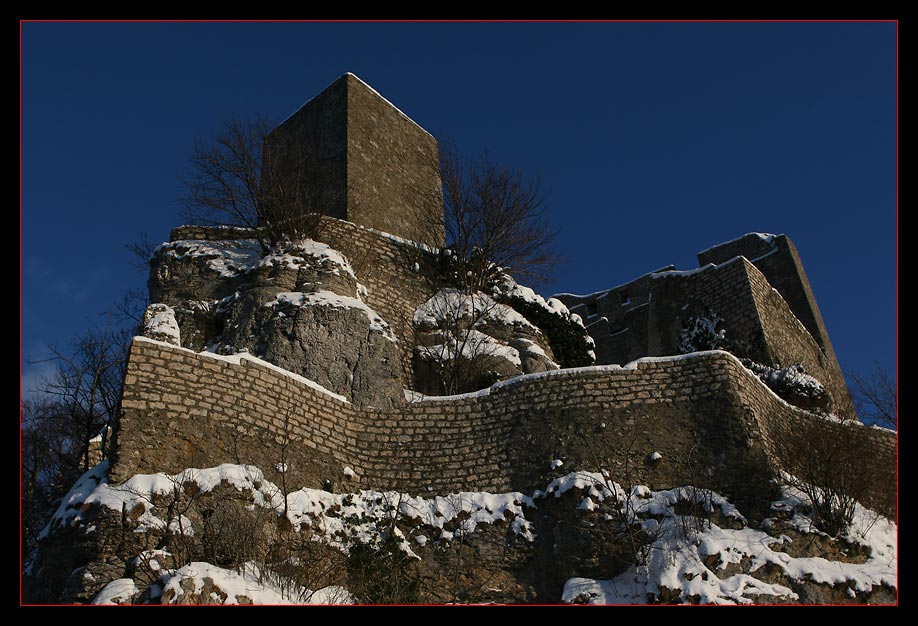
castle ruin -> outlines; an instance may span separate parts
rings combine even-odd
[[[333,206],[319,237],[348,260],[355,278],[337,288],[385,319],[392,341],[379,340],[385,356],[354,355],[347,361],[383,359],[389,387],[367,400],[352,383],[382,370],[345,369],[342,386],[323,374],[339,365],[320,358],[313,368],[296,372],[325,384],[327,391],[304,385],[296,375],[279,373],[261,358],[291,366],[270,356],[277,338],[245,343],[245,336],[225,348],[248,353],[232,360],[198,352],[240,324],[229,320],[207,330],[193,308],[201,301],[224,302],[257,293],[254,304],[231,304],[239,310],[261,307],[270,294],[304,282],[302,267],[290,280],[255,269],[220,275],[207,267],[210,252],[194,252],[195,243],[245,236],[235,231],[180,227],[153,261],[150,280],[151,298],[174,307],[182,332],[182,345],[170,347],[137,339],[132,349],[125,388],[113,475],[122,479],[139,472],[269,459],[280,435],[282,412],[291,415],[295,440],[293,476],[307,486],[339,481],[342,466],[354,467],[359,485],[412,490],[525,489],[544,479],[545,457],[584,458],[578,443],[558,435],[583,419],[603,421],[623,437],[639,437],[642,450],[668,450],[667,471],[654,470],[657,484],[676,484],[690,463],[703,462],[710,486],[730,492],[750,464],[763,463],[769,473],[782,466],[780,434],[798,420],[820,420],[778,398],[733,356],[705,353],[684,356],[680,341],[693,319],[713,314],[739,356],[772,366],[799,364],[829,392],[822,406],[842,415],[851,411],[849,394],[797,252],[788,237],[752,234],[699,253],[701,268],[684,272],[667,267],[618,287],[586,296],[559,294],[557,298],[582,317],[595,345],[597,367],[552,372],[499,382],[491,391],[471,397],[404,399],[401,389],[412,389],[414,334],[411,322],[415,310],[430,296],[437,252],[408,242],[419,233],[416,189],[439,184],[427,165],[438,149],[435,139],[355,76],[347,73],[280,125],[269,140],[305,148],[330,185],[342,191],[342,203]],[[893,472],[894,440],[885,434],[862,433],[875,447],[878,471]],[[320,268],[309,289],[340,284],[342,272]],[[268,324],[284,324],[291,318],[272,306]],[[532,441],[561,441],[536,454]]]
[[[557,477],[559,463],[568,471],[606,469],[657,490],[687,485],[714,490],[741,504],[769,499],[772,478],[798,467],[800,440],[857,442],[865,477],[878,487],[865,494],[864,503],[886,514],[895,513],[896,434],[837,418],[854,416],[848,391],[798,253],[786,235],[749,234],[699,253],[699,268],[682,272],[668,266],[620,286],[587,295],[559,294],[554,301],[533,297],[537,305],[593,338],[596,365],[563,369],[553,362],[549,337],[520,315],[495,333],[504,337],[525,326],[526,338],[510,337],[502,347],[532,345],[544,357],[530,373],[506,375],[489,388],[451,397],[417,394],[419,344],[416,313],[441,286],[436,278],[443,233],[430,233],[430,210],[442,210],[435,139],[356,76],[347,73],[289,117],[267,140],[288,167],[308,167],[311,180],[321,180],[331,199],[317,238],[265,253],[253,245],[251,229],[179,226],[152,257],[149,288],[159,326],[151,325],[131,345],[109,474],[112,484],[140,474],[237,464],[257,466],[272,483],[347,492],[363,488],[431,495],[467,491],[534,493]],[[797,367],[820,393],[804,397],[780,394],[765,384],[758,369]]]

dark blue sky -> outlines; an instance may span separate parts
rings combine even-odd
[[[24,357],[42,357],[44,343],[64,344],[90,324],[126,290],[145,284],[123,246],[145,232],[160,242],[179,221],[176,199],[194,138],[209,135],[232,114],[285,117],[347,70],[356,73],[435,136],[452,138],[467,155],[487,148],[496,160],[543,177],[549,196],[549,219],[563,230],[559,243],[570,261],[545,291],[589,292],[616,285],[666,264],[694,268],[696,251],[751,231],[786,233],[796,242],[843,368],[867,373],[875,362],[895,370],[896,210],[896,29],[890,24],[29,24],[22,25],[22,341]],[[30,384],[40,368],[26,365],[25,384]]]

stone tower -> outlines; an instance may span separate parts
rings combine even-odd
[[[444,245],[443,228],[431,229],[431,222],[440,223],[436,212],[442,213],[442,193],[438,167],[438,147],[436,139],[355,75],[347,73],[305,104],[272,132],[267,141],[267,149],[274,150],[280,172],[293,167],[302,168],[311,188],[321,187],[322,209],[327,215],[433,246]]]

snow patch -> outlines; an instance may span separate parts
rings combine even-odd
[[[136,585],[134,580],[130,578],[120,578],[109,582],[93,599],[91,604],[96,605],[109,605],[128,604],[133,597],[141,593],[140,589]]]
[[[162,244],[155,249],[154,254],[161,251],[165,255],[173,257],[180,260],[188,257],[206,259],[209,268],[224,278],[233,278],[248,271],[258,264],[262,256],[260,243],[252,238],[241,240],[223,240],[217,241],[195,240],[179,240]]]
[[[843,586],[865,592],[878,585],[897,586],[896,526],[892,521],[858,505],[848,539],[868,546],[870,555],[865,563],[832,562],[820,557],[796,557],[777,549],[787,538],[771,536],[763,530],[747,528],[745,518],[724,498],[715,492],[688,487],[652,492],[643,487],[626,495],[620,485],[611,482],[600,473],[579,472],[554,480],[548,491],[558,494],[574,488],[589,490],[578,508],[587,511],[615,493],[615,501],[652,539],[645,564],[633,566],[610,581],[571,577],[565,585],[561,601],[596,604],[642,604],[661,593],[663,587],[678,591],[682,601],[721,604],[750,604],[762,595],[792,601],[798,598],[795,592],[786,586],[764,582],[751,575],[764,566],[777,567],[793,580]],[[741,528],[722,528],[711,521],[701,522],[695,517],[675,513],[676,503],[694,500],[695,504],[709,511],[719,506],[722,514],[741,523]],[[794,523],[803,533],[812,528],[807,517],[797,510],[806,503],[803,493],[784,486],[781,500],[772,505],[775,510],[794,511]],[[724,575],[726,566],[744,564],[743,573]]]
[[[345,256],[327,244],[306,238],[294,241],[283,242],[274,247],[271,252],[258,263],[258,267],[270,267],[279,266],[297,270],[310,264],[306,257],[311,257],[325,263],[331,264],[332,268],[331,273],[338,275],[344,273],[356,279],[356,275]]]
[[[206,578],[214,589],[209,596],[200,598],[204,603],[233,605],[243,603],[245,598],[253,604],[353,604],[356,600],[342,587],[327,587],[314,592],[304,587],[289,589],[283,589],[273,584],[270,578],[260,576],[257,567],[251,562],[242,572],[221,568],[205,562],[192,562],[171,573],[164,575],[163,597],[174,603],[186,594],[203,593]],[[226,595],[224,600],[216,591],[216,589]]]
[[[264,307],[275,307],[282,305],[297,307],[308,306],[323,306],[337,308],[357,309],[363,312],[368,319],[371,330],[381,333],[388,341],[397,342],[396,338],[385,321],[372,309],[359,299],[341,295],[328,291],[320,290],[313,292],[283,292],[276,294],[273,299],[263,304]]]

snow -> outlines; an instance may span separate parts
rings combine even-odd
[[[645,603],[666,588],[676,591],[682,602],[746,604],[763,596],[788,601],[799,599],[792,588],[756,579],[756,572],[767,565],[794,580],[846,587],[863,593],[878,585],[897,586],[897,524],[859,505],[846,539],[866,546],[866,563],[831,562],[819,557],[795,557],[780,548],[792,539],[766,533],[770,520],[752,529],[738,509],[718,493],[689,486],[657,491],[638,484],[628,489],[614,482],[606,470],[569,472],[530,497],[520,493],[464,492],[426,498],[402,493],[365,490],[347,495],[303,488],[288,494],[286,515],[295,527],[309,525],[315,538],[345,550],[354,542],[376,542],[396,517],[407,522],[407,535],[396,526],[395,532],[405,553],[414,555],[409,545],[425,546],[432,541],[447,542],[476,531],[478,525],[509,521],[511,531],[532,542],[535,530],[524,514],[541,498],[557,497],[574,490],[576,507],[586,517],[616,507],[631,525],[638,525],[650,542],[645,561],[610,580],[571,578],[564,585],[563,602]],[[223,482],[251,496],[252,503],[284,515],[284,494],[253,466],[227,464],[207,469],[188,469],[176,475],[136,475],[117,487],[106,483],[107,461],[83,475],[65,497],[48,528],[78,524],[90,504],[134,512],[137,504],[150,505],[152,494],[164,494],[190,480],[206,493]],[[152,567],[160,573],[164,592],[198,589],[205,577],[226,594],[226,603],[235,603],[243,596],[257,603],[305,602],[311,593],[305,589],[283,592],[259,575],[253,563],[238,573],[205,563],[192,563],[175,571]],[[809,505],[804,494],[786,485],[772,508],[804,533],[816,532],[806,514]],[[126,579],[110,582],[95,601],[101,603],[130,598],[137,590]],[[690,509],[719,513],[722,517],[699,518],[676,512],[678,503],[694,503]],[[162,528],[167,522],[145,508],[138,520],[141,526]],[[329,589],[311,596],[313,602],[342,598],[342,589]],[[145,561],[158,563],[159,554],[150,551]],[[730,528],[717,525],[720,519],[731,519]]]
[[[432,247],[425,244],[408,239],[380,230],[356,224],[352,222],[346,222],[356,227],[368,231],[385,238],[404,245],[419,249],[432,254],[437,254],[441,251],[438,248]],[[448,256],[449,250],[444,249],[442,252]]]
[[[444,342],[427,346],[421,344],[416,348],[423,357],[439,363],[462,357],[469,360],[482,357],[503,358],[519,368],[522,363],[518,350],[501,342],[486,334],[472,328],[464,332],[462,337],[447,335]]]
[[[110,432],[110,428],[108,425],[104,425],[99,432],[99,433],[89,440],[89,443],[97,443],[102,444],[103,438],[108,439]]]
[[[323,266],[331,265],[331,273],[338,275],[343,273],[355,278],[355,273],[346,258],[339,252],[327,244],[305,238],[297,240],[280,242],[271,249],[268,254],[263,256],[261,244],[256,240],[250,239],[210,241],[202,240],[181,240],[162,244],[156,249],[177,259],[189,257],[200,257],[208,260],[208,267],[224,278],[232,278],[258,267],[269,268],[278,266],[295,270],[314,264],[307,257],[317,260]]]
[[[466,294],[454,288],[446,288],[439,291],[415,310],[413,321],[417,326],[438,327],[444,322],[451,323],[460,320],[470,321],[476,325],[492,322],[524,328],[535,333],[541,332],[523,316],[507,305],[500,304],[488,295],[479,292],[475,294]]]
[[[352,478],[356,477],[356,473],[353,469],[346,465],[343,469],[343,475],[348,478]]]
[[[650,461],[658,461],[662,459],[663,458],[661,454],[657,451],[653,451],[649,456]]]
[[[655,492],[643,488],[631,490],[623,511],[647,517],[641,521],[641,528],[653,538],[645,564],[633,566],[610,581],[573,577],[565,583],[562,601],[598,604],[622,604],[645,603],[666,588],[679,591],[683,603],[696,599],[702,603],[727,604],[748,604],[761,595],[788,601],[798,600],[797,594],[788,587],[759,580],[751,575],[766,565],[777,568],[793,580],[847,586],[857,591],[868,591],[876,585],[896,586],[896,524],[872,511],[858,506],[848,539],[869,546],[867,563],[831,562],[819,557],[794,557],[778,548],[791,538],[772,536],[762,530],[749,528],[744,517],[718,493],[686,487]],[[590,490],[577,509],[592,512],[597,503],[611,496],[610,482],[598,473],[578,472],[554,481],[547,491],[558,494],[574,488]],[[741,523],[741,528],[721,528],[715,523],[675,513],[674,504],[691,499],[708,510],[718,506],[724,515]],[[781,500],[772,505],[775,510],[794,511],[794,519],[806,517],[796,509],[806,502],[802,493],[783,486]],[[625,503],[624,492],[618,484],[611,484],[616,492],[615,503]],[[727,565],[742,566],[741,573],[726,575]],[[806,533],[812,526],[798,520],[795,524]]]
[[[385,321],[372,309],[359,299],[341,295],[328,291],[321,290],[313,292],[283,292],[276,294],[274,298],[262,305],[266,307],[276,307],[280,305],[285,305],[297,307],[308,306],[323,306],[337,308],[344,308],[361,310],[367,317],[371,330],[379,332],[389,341],[397,342],[396,338]]]
[[[674,277],[685,277],[701,273],[702,272],[719,267],[719,266],[712,263],[709,263],[703,266],[689,270],[673,270],[661,272],[657,272],[650,274],[651,278],[656,279]]]
[[[307,525],[323,540],[344,549],[353,541],[367,542],[377,540],[394,515],[416,520],[427,527],[438,530],[455,521],[458,525],[452,532],[474,532],[478,524],[489,524],[510,519],[512,530],[530,541],[534,539],[532,524],[525,518],[523,506],[532,504],[532,499],[518,492],[495,494],[484,492],[462,492],[425,498],[393,491],[381,492],[366,490],[350,494],[331,493],[323,490],[305,488],[287,493],[286,516],[296,526]],[[223,483],[251,495],[253,504],[273,510],[280,516],[286,511],[283,490],[265,478],[262,470],[250,465],[224,464],[210,468],[189,468],[177,474],[137,474],[119,485],[110,485],[105,475],[109,465],[107,459],[82,476],[66,496],[40,536],[46,537],[53,529],[80,525],[84,520],[84,511],[94,503],[118,511],[140,512],[136,517],[138,525],[136,532],[159,528],[178,528],[179,518],[163,519],[151,503],[155,496],[166,496],[187,483],[194,483],[203,494]],[[181,522],[183,531],[191,528],[191,523],[185,517]],[[395,535],[404,541],[404,534],[396,527]],[[402,547],[411,554],[404,542]],[[348,520],[360,519],[356,524]]]
[[[585,294],[576,294],[568,292],[557,293],[554,297],[570,297],[585,300],[600,299],[609,296],[610,293],[629,287],[634,283],[639,281],[643,278],[652,274],[666,272],[676,268],[673,264],[662,267],[624,283],[608,288]]]
[[[555,459],[550,462],[550,469],[554,470],[560,467],[564,464],[562,460],[560,459]]]
[[[518,338],[515,340],[525,346],[524,352],[541,358],[547,366],[553,369],[560,369],[560,365],[559,365],[549,358],[542,347],[536,343],[530,340],[522,338]]]
[[[575,323],[583,327],[582,319],[577,315],[570,312],[563,302],[553,297],[547,300],[535,292],[533,289],[517,284],[513,278],[506,274],[501,277],[501,283],[498,288],[501,295],[509,297],[518,297],[528,302],[539,306],[556,315],[570,319]]]
[[[339,276],[342,272],[356,279],[356,275],[346,258],[339,252],[327,244],[319,242],[307,238],[299,240],[284,242],[274,247],[271,252],[258,263],[258,267],[270,267],[279,266],[294,269],[299,269],[310,264],[306,257],[318,259],[320,263],[330,263],[333,268],[330,272]]]
[[[227,278],[232,278],[246,272],[258,264],[261,258],[261,247],[258,241],[253,239],[243,240],[225,240],[217,241],[195,240],[179,240],[162,244],[155,250],[178,259],[189,257],[198,257],[208,260],[208,267],[222,277]]]
[[[158,305],[164,308],[155,314],[144,326],[144,332],[148,332],[173,338],[176,344],[180,344],[180,330],[175,317],[175,312],[172,308],[165,305]]]
[[[222,568],[205,562],[193,562],[180,568],[173,573],[165,574],[162,595],[175,603],[185,594],[202,593],[205,579],[227,596],[223,600],[214,589],[209,596],[200,598],[204,602],[212,604],[239,604],[243,598],[247,598],[253,604],[353,604],[355,599],[342,587],[326,587],[315,592],[303,587],[292,589],[283,589],[273,583],[270,576],[259,576],[258,568],[251,564],[241,572]]]
[[[130,578],[120,578],[109,582],[93,599],[91,604],[96,605],[112,605],[126,603],[130,603],[132,597],[141,593],[141,591],[136,585],[134,580]]]
[[[152,343],[175,350],[182,350],[202,357],[239,365],[245,360],[254,363],[288,377],[294,380],[341,402],[350,403],[345,397],[331,391],[317,383],[302,376],[244,352],[228,355],[223,355],[207,351],[198,353],[186,348],[178,347],[168,343],[141,336],[135,336],[133,341]]]
[[[700,256],[716,248],[739,241],[751,235],[758,237],[767,244],[773,244],[775,239],[778,235],[769,233],[751,232],[741,235],[741,236],[731,240],[717,244],[697,253]]]

